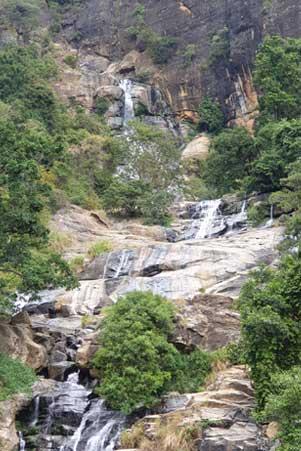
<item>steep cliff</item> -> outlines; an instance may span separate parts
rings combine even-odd
[[[62,35],[83,53],[99,55],[113,61],[120,60],[131,50],[136,49],[142,54],[145,50],[144,44],[129,37],[129,28],[136,24],[135,9],[139,4],[144,6],[144,24],[159,35],[175,38],[175,47],[166,64],[152,68],[142,56],[120,71],[136,73],[149,71],[151,82],[160,87],[174,112],[180,115],[191,117],[204,94],[208,94],[219,99],[224,106],[228,119],[246,122],[252,118],[252,114],[257,105],[257,97],[253,86],[250,72],[256,51],[264,36],[268,34],[280,34],[284,36],[296,37],[300,35],[301,5],[297,0],[254,0],[250,1],[240,0],[187,1],[173,0],[160,1],[154,0],[143,0],[139,2],[115,0],[87,0],[75,11],[72,6],[66,10],[62,24]]]

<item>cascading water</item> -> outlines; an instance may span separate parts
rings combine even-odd
[[[268,221],[266,222],[265,227],[266,228],[272,227],[274,223],[274,205],[271,205],[270,208],[270,217]]]
[[[56,382],[50,392],[34,399],[32,408],[33,414],[27,424],[29,431],[34,430],[35,436],[24,437],[20,432],[19,451],[25,451],[28,441],[28,449],[32,449],[32,443],[37,451],[49,450],[54,451],[113,451],[119,437],[125,418],[121,413],[108,410],[103,400],[97,398],[91,399],[92,391],[79,383],[79,373],[71,373],[65,382]]]
[[[195,239],[199,239],[210,238],[215,232],[216,228],[219,229],[224,226],[224,219],[221,214],[219,208],[220,208],[221,200],[217,199],[218,200],[202,201],[197,208],[200,213],[199,226],[198,232],[196,234]]]
[[[20,432],[18,433],[19,437],[19,451],[25,451],[26,449],[26,443],[23,437],[23,434]]]
[[[134,105],[132,97],[132,81],[128,79],[125,79],[121,80],[119,85],[123,91],[124,93],[124,116],[123,120],[125,126],[128,122],[134,119],[135,116]]]
[[[179,223],[180,228],[169,231],[171,232],[169,241],[176,241],[196,239],[202,239],[214,237],[227,233],[233,233],[238,230],[245,229],[247,226],[247,200],[244,200],[241,205],[241,210],[237,213],[224,215],[222,211],[223,207],[223,202],[220,198],[213,200],[206,200],[193,204],[189,204],[186,208],[186,215],[188,212],[189,219]]]
[[[191,218],[192,220],[188,226],[183,232],[179,239],[185,239],[183,240],[192,239],[200,239],[209,238],[214,235],[224,230],[226,227],[224,219],[220,211],[221,199],[217,199],[215,200],[201,201],[195,205],[191,214]]]

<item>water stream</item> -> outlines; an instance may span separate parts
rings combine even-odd
[[[134,105],[132,97],[132,81],[128,79],[122,79],[120,82],[119,86],[120,86],[124,93],[124,116],[123,120],[125,126],[128,122],[134,119],[135,115],[134,109]]]
[[[118,439],[125,420],[122,414],[107,409],[103,400],[92,397],[92,389],[86,387],[79,382],[79,373],[71,373],[65,382],[56,382],[50,392],[35,398],[32,402],[32,408],[33,412],[28,423],[28,430],[32,430],[34,435],[25,437],[20,433],[19,451],[26,451],[32,449],[39,451],[49,450],[54,451],[113,451]]]

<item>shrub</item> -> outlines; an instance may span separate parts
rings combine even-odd
[[[149,114],[148,109],[142,102],[138,102],[138,103],[135,107],[135,116],[138,117],[142,116],[147,115]]]
[[[78,59],[77,55],[69,54],[71,55],[67,55],[64,59],[64,63],[71,67],[71,68],[75,69],[77,65]]]
[[[237,127],[231,130],[225,130],[213,139],[210,149],[209,155],[206,161],[203,175],[208,187],[216,191],[217,195],[221,195],[241,188],[241,181],[244,176],[247,177],[251,171],[251,164],[256,157],[257,151],[254,138],[250,135],[246,129]]]
[[[286,370],[301,363],[301,330],[300,326],[301,318],[300,300],[301,292],[301,260],[296,256],[289,255],[282,260],[279,269],[275,270],[263,268],[255,272],[243,288],[239,300],[242,323],[242,334],[246,360],[251,369],[251,373],[255,388],[259,408],[263,408],[267,398],[273,389],[271,382],[271,375],[277,371]]]
[[[79,272],[83,269],[85,260],[83,256],[75,256],[69,263],[70,267],[75,273]]]
[[[106,98],[102,97],[97,97],[95,104],[95,113],[100,116],[103,116],[107,111],[109,107],[109,102]]]
[[[111,407],[129,413],[142,406],[151,407],[158,401],[161,395],[174,388],[182,390],[188,387],[195,389],[204,382],[204,378],[210,370],[210,358],[201,350],[184,357],[170,342],[175,312],[171,303],[159,296],[151,293],[133,292],[119,299],[117,303],[107,310],[107,315],[103,322],[100,337],[101,347],[95,355],[94,364],[98,370],[101,383],[96,391],[107,400]]]
[[[219,31],[215,34],[213,36],[211,40],[210,52],[209,57],[209,65],[215,65],[220,62],[224,62],[229,60],[230,56],[230,43],[229,28],[225,27]]]
[[[89,257],[94,258],[104,253],[110,252],[112,249],[112,245],[110,242],[106,241],[99,241],[95,243],[89,248],[88,253]]]
[[[223,113],[219,104],[208,97],[205,97],[200,105],[198,110],[200,117],[199,127],[201,131],[206,131],[210,133],[218,133],[224,126],[225,122],[225,118]]]
[[[4,354],[0,354],[0,401],[6,400],[13,395],[17,393],[21,393],[30,394],[32,386],[36,380],[36,377],[32,369],[21,363],[19,360],[10,358],[10,357]]]
[[[272,389],[273,393],[267,398],[267,402],[263,414],[264,420],[275,421],[280,425],[280,430],[279,437],[282,444],[278,449],[282,451],[296,451],[300,449],[301,437],[301,426],[300,422],[301,414],[301,366],[295,367],[288,371],[274,374],[271,379]]]

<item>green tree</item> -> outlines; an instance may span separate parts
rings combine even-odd
[[[242,321],[242,332],[247,362],[251,369],[251,373],[254,383],[259,407],[263,408],[267,398],[272,389],[271,380],[272,374],[280,370],[286,370],[301,362],[301,310],[300,306],[301,288],[301,261],[298,256],[288,255],[281,262],[279,269],[275,270],[264,268],[253,274],[242,290],[239,303]]]
[[[208,187],[216,192],[216,195],[221,195],[240,188],[242,178],[250,173],[251,165],[257,154],[256,144],[254,139],[245,128],[236,128],[229,130],[225,130],[213,139],[210,150],[209,156],[206,162],[204,170],[204,179]]]
[[[301,414],[301,367],[297,366],[288,371],[277,373],[273,376],[271,382],[273,389],[273,393],[267,398],[267,402],[264,411],[264,416],[267,421],[277,421],[280,426],[280,432],[279,437],[281,440],[282,445],[278,448],[281,451],[297,451],[300,449],[301,437],[301,426],[300,422]]]
[[[34,145],[39,141],[38,137],[32,134],[33,144],[33,150],[28,146],[27,135],[13,120],[8,107],[1,105],[1,109],[5,114],[0,117],[0,213],[1,217],[0,230],[0,305],[5,307],[16,291],[24,293],[32,293],[44,288],[58,285],[71,287],[75,285],[75,280],[66,262],[57,255],[47,250],[48,232],[41,220],[41,213],[45,206],[45,200],[49,193],[49,188],[41,181],[40,168],[33,154],[43,161],[44,158]],[[43,138],[39,145],[45,144]]]
[[[132,292],[119,299],[115,305],[109,308],[101,328],[100,339],[100,348],[95,355],[94,364],[98,370],[101,383],[96,391],[107,400],[111,407],[129,413],[143,406],[150,407],[154,405],[164,393],[171,389],[183,390],[183,387],[191,387],[194,391],[201,385],[211,368],[211,361],[208,355],[201,351],[196,351],[187,356],[183,357],[170,341],[174,326],[175,311],[171,303],[159,296],[148,292]]]
[[[301,112],[301,101],[300,97],[301,81],[301,39],[281,38],[279,35],[266,38],[257,55],[254,76],[255,83],[262,94],[259,99],[260,109],[261,115],[260,122],[264,122],[268,120],[292,119],[300,116]]]
[[[198,110],[200,117],[199,127],[201,131],[206,131],[210,133],[217,133],[222,130],[225,124],[225,118],[220,106],[219,103],[213,100],[209,97],[205,97],[202,101],[200,105]]]
[[[111,213],[126,217],[143,217],[147,223],[165,224],[169,217],[168,209],[174,196],[175,189],[181,185],[182,177],[180,158],[181,154],[178,143],[170,133],[161,131],[154,127],[146,125],[139,121],[131,123],[132,133],[127,143],[127,148],[123,149],[122,168],[120,175],[114,177],[102,196],[103,206]]]

